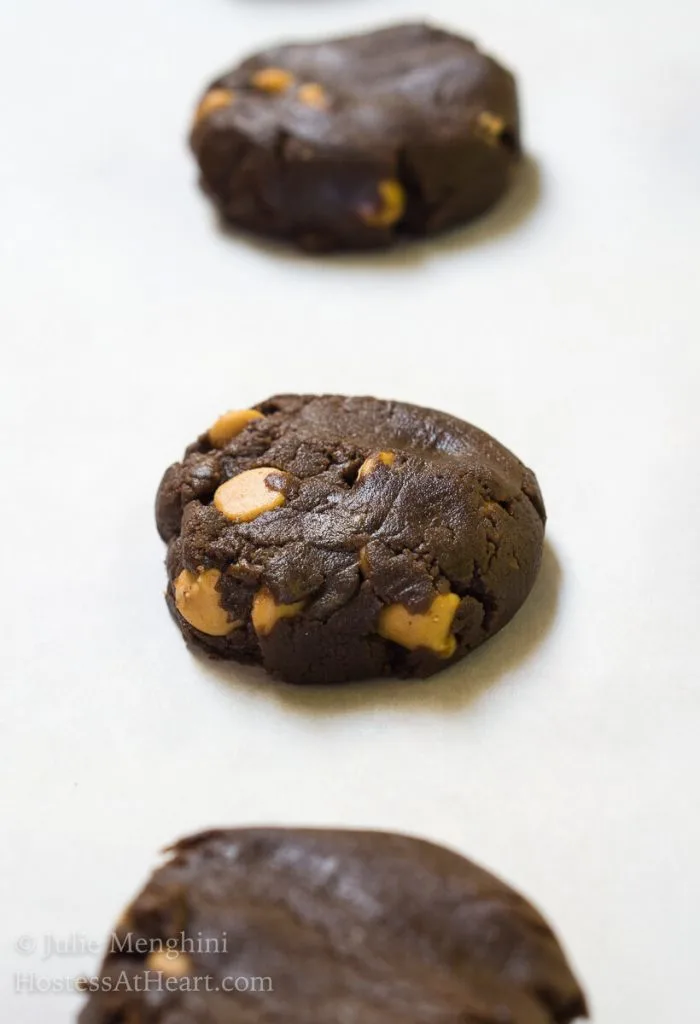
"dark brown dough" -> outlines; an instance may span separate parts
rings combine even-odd
[[[430,234],[470,220],[490,208],[507,189],[512,168],[521,155],[517,91],[512,74],[466,39],[424,24],[405,24],[362,35],[309,44],[281,46],[260,53],[211,84],[199,108],[190,139],[204,186],[227,221],[256,233],[283,238],[311,250],[375,248],[389,245],[399,237]]]
[[[295,683],[334,683],[384,675],[427,676],[460,658],[503,627],[523,603],[535,580],[541,557],[546,513],[534,474],[489,435],[452,416],[408,404],[367,398],[290,396],[273,397],[254,408],[263,414],[220,448],[204,433],[164,475],[157,497],[157,525],[168,546],[168,603],[186,639],[217,657],[260,663],[273,674]],[[270,480],[284,496],[285,503],[246,522],[231,522],[213,503],[219,486],[256,466],[281,471]],[[226,635],[209,635],[182,617],[176,606],[176,581],[213,570],[218,574],[215,595],[225,622],[241,624]],[[416,617],[429,615],[442,602],[456,606],[447,649],[408,646],[386,629],[387,608],[399,606]],[[264,636],[250,621],[257,594],[268,593],[277,605],[296,605],[295,615],[282,619]],[[378,460],[380,451],[394,459],[390,466]]]
[[[495,877],[453,852],[417,839],[385,833],[257,828],[209,832],[181,841],[126,912],[110,941],[99,981],[80,1017],[80,1024],[566,1024],[586,1014],[586,1001],[553,932],[531,904]],[[161,943],[173,945],[171,961],[156,958]],[[168,993],[156,971],[177,979]],[[148,977],[151,991],[137,992]]]

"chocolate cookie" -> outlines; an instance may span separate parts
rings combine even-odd
[[[262,663],[267,670],[293,683],[332,683],[385,675],[427,676],[457,660],[503,627],[523,603],[535,580],[541,557],[546,512],[534,474],[489,435],[454,417],[412,405],[369,398],[277,396],[248,410],[226,413],[188,449],[183,460],[168,468],[159,488],[156,511],[159,532],[168,545],[168,605],[187,640],[219,657]]]
[[[427,235],[472,219],[490,208],[507,189],[511,169],[521,153],[516,85],[512,75],[468,40],[424,24],[407,24],[367,34],[306,45],[280,46],[256,55],[212,83],[198,106],[190,140],[201,170],[201,181],[227,221],[253,232],[283,238],[311,250],[374,248],[389,245],[399,237]]]
[[[566,1024],[586,1014],[586,1000],[549,925],[525,899],[487,872],[454,853],[424,841],[386,833],[268,829],[212,831],[180,841],[125,914],[109,942],[108,951],[79,1024],[407,1024]]]

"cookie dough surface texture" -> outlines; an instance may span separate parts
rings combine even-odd
[[[191,144],[200,168],[202,184],[227,221],[255,233],[287,239],[309,250],[357,249],[387,246],[401,236],[430,234],[474,218],[492,206],[507,189],[512,168],[521,154],[517,92],[513,75],[468,40],[425,24],[406,24],[362,35],[309,44],[280,46],[261,53],[214,81],[201,99],[192,125]]]
[[[181,841],[122,917],[101,970],[101,990],[91,994],[79,1024],[360,1024],[566,1024],[586,1014],[585,998],[548,923],[523,897],[482,869],[453,852],[416,839],[386,833],[269,829],[213,831]],[[140,955],[123,952],[127,938]]]
[[[545,513],[535,475],[489,435],[455,417],[415,406],[370,398],[277,396],[251,409],[225,413],[165,472],[157,497],[157,525],[167,545],[168,603],[186,640],[218,657],[260,663],[274,675],[296,683],[333,683],[386,675],[427,676],[458,659],[503,627],[523,603],[535,580],[541,558]]]

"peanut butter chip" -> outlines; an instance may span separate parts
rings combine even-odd
[[[184,619],[201,632],[213,636],[225,636],[241,625],[240,621],[233,621],[220,604],[220,596],[216,586],[221,574],[217,569],[208,569],[196,575],[187,570],[181,572],[175,582],[175,593],[176,607]]]
[[[327,94],[323,87],[319,84],[314,82],[309,82],[301,85],[298,90],[297,95],[300,102],[305,105],[320,110],[324,110],[328,108],[329,102]]]
[[[450,658],[456,649],[456,641],[450,632],[453,620],[461,599],[455,594],[437,595],[426,613],[414,614],[401,604],[389,605],[382,610],[379,617],[378,634],[408,649],[427,648],[443,658]]]
[[[271,67],[262,69],[254,73],[251,78],[251,84],[256,88],[264,92],[271,94],[280,94],[285,92],[291,87],[295,80],[293,75],[284,69]]]
[[[187,954],[175,950],[169,951],[164,949],[152,952],[148,955],[145,965],[147,970],[155,972],[161,972],[168,977],[177,978],[182,978],[193,973],[193,964]]]
[[[232,90],[223,88],[214,88],[207,93],[200,103],[195,115],[195,123],[198,123],[211,115],[214,111],[228,107],[232,105],[235,98],[235,94]]]
[[[249,409],[245,410],[231,410],[221,415],[209,430],[208,435],[211,444],[218,448],[223,447],[233,438],[239,434],[253,420],[264,418],[262,414],[255,410]]]
[[[378,466],[382,464],[388,467],[392,466],[395,460],[394,453],[387,451],[382,451],[369,457],[361,466],[358,472],[358,480],[361,480],[374,471]]]
[[[358,562],[362,576],[366,579],[370,576],[371,568],[368,557],[366,545],[360,549],[358,556]]]
[[[377,186],[378,202],[374,204],[367,204],[360,209],[360,216],[364,223],[371,227],[383,228],[390,227],[400,220],[406,209],[406,198],[404,190],[399,182],[393,179],[388,179],[379,182]]]
[[[261,588],[254,597],[251,616],[254,629],[259,636],[266,636],[270,634],[278,621],[282,619],[294,617],[300,613],[304,605],[303,601],[286,604],[277,603],[271,592],[266,588]]]
[[[499,140],[506,128],[506,123],[503,118],[488,111],[484,111],[477,117],[477,133],[479,137],[489,144],[494,146],[498,144]]]
[[[214,505],[221,513],[233,522],[248,522],[265,512],[285,504],[285,496],[268,484],[267,479],[271,474],[280,475],[280,471],[272,467],[261,467],[238,474],[220,486],[214,494]]]

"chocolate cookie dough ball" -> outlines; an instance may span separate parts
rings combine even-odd
[[[400,236],[423,236],[470,220],[490,208],[507,189],[511,170],[521,153],[516,85],[512,75],[468,40],[423,24],[406,24],[362,35],[305,45],[280,46],[258,54],[211,84],[196,112],[191,138],[204,186],[226,220],[252,232],[282,238],[310,250],[375,248],[389,245]]]
[[[218,657],[263,664],[268,671],[293,683],[333,683],[387,675],[428,676],[457,660],[502,628],[522,605],[535,580],[541,557],[546,514],[534,474],[490,436],[457,418],[417,406],[371,398],[291,396],[275,397],[248,410],[225,413],[187,450],[184,459],[167,469],[157,496],[157,528],[168,545],[168,604],[186,640]]]
[[[461,856],[424,841],[386,833],[268,829],[244,829],[204,833],[179,842],[126,912],[112,937],[96,988],[81,1015],[79,1024],[310,1024],[566,1024],[586,1014],[585,998],[552,931],[540,914],[521,895]]]

